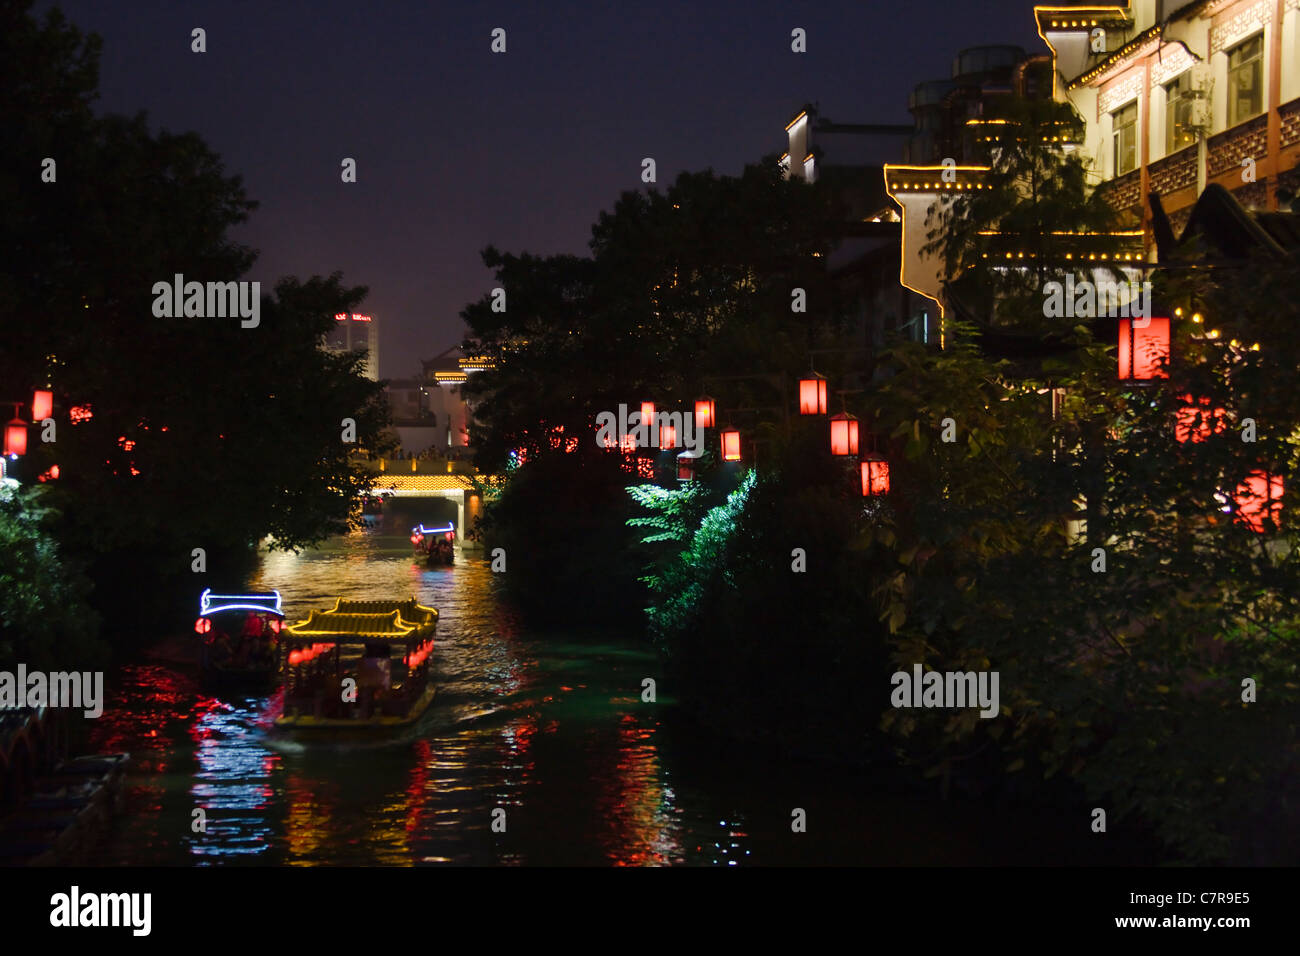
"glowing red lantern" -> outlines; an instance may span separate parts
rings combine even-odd
[[[1200,442],[1206,440],[1209,436],[1223,431],[1226,426],[1224,419],[1226,409],[1210,407],[1213,400],[1204,398],[1195,399],[1190,395],[1184,395],[1180,397],[1185,404],[1176,411],[1175,436],[1179,442]]]
[[[861,484],[863,496],[878,496],[888,494],[889,490],[889,462],[881,456],[873,454],[863,459],[860,463]]]
[[[800,415],[819,415],[826,414],[827,408],[827,383],[824,377],[814,372],[809,377],[801,379],[799,383],[800,407]]]
[[[201,617],[196,620],[194,627],[195,632],[201,634],[209,633],[212,629],[212,623],[210,619],[203,617]]]
[[[32,410],[33,422],[38,423],[50,417],[52,410],[52,392],[47,390],[36,390],[33,394]]]
[[[690,451],[681,453],[677,457],[677,476],[678,480],[685,481],[694,480],[695,476],[695,456]]]
[[[1266,521],[1278,522],[1284,488],[1282,477],[1268,475],[1262,471],[1255,471],[1250,473],[1242,484],[1238,486],[1233,497],[1236,508],[1237,520],[1245,524],[1256,532],[1264,532]]]
[[[740,439],[740,433],[736,430],[726,430],[721,433],[722,457],[724,462],[735,462],[741,460]]]
[[[269,621],[269,625],[272,633],[279,634],[283,627],[283,621],[276,618],[271,618]]]
[[[1145,327],[1137,327],[1132,319],[1121,319],[1119,323],[1119,340],[1118,345],[1119,367],[1118,376],[1120,380],[1148,380],[1168,377],[1167,365],[1170,355],[1170,320],[1166,317],[1151,317]]]
[[[848,413],[841,413],[831,418],[831,446],[832,454],[839,456],[852,456],[858,454],[859,442],[859,423],[855,416]]]
[[[659,440],[661,449],[672,449],[676,448],[676,430],[674,426],[670,425],[663,425],[659,431]]]
[[[696,428],[715,427],[715,402],[711,397],[705,396],[695,401],[695,424]]]
[[[290,651],[288,659],[290,666],[298,666],[303,661],[303,653],[299,650],[295,649],[295,650]]]
[[[27,448],[27,425],[20,419],[16,417],[5,426],[3,451],[5,455],[22,456],[26,454]]]
[[[648,425],[655,419],[655,405],[651,402],[642,402],[640,406],[640,424]]]

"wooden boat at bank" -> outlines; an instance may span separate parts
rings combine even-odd
[[[297,737],[321,740],[383,737],[399,733],[414,724],[430,707],[436,692],[429,665],[439,613],[414,601],[337,601],[330,611],[313,610],[308,618],[281,631],[281,645],[285,675],[283,712],[273,720],[275,729]]]
[[[0,711],[0,866],[27,865],[61,865],[85,861],[92,847],[101,840],[113,818],[122,809],[125,770],[130,758],[128,754],[103,754],[68,759],[62,756],[67,743],[66,717],[48,708],[7,708]]]

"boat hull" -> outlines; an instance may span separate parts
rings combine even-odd
[[[281,715],[274,720],[273,727],[276,732],[306,742],[336,742],[342,740],[371,740],[399,736],[418,722],[430,708],[436,696],[436,686],[431,683],[405,714],[397,716],[373,716],[366,718],[317,717],[310,715]]]

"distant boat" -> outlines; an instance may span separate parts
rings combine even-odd
[[[423,558],[428,565],[452,565],[454,561],[455,526],[450,523],[444,527],[425,527],[422,523],[412,528],[411,539],[417,558]]]
[[[284,710],[274,721],[274,727],[295,737],[313,739],[372,737],[396,734],[415,723],[430,706],[436,693],[429,666],[439,612],[414,600],[348,601],[339,598],[329,611],[312,610],[308,618],[285,629],[281,640],[285,667]]]

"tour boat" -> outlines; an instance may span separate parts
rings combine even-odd
[[[428,565],[450,565],[454,563],[453,543],[455,539],[454,525],[449,523],[446,527],[427,528],[422,523],[412,528],[411,538],[417,558],[423,558]]]
[[[237,595],[217,595],[206,589],[200,597],[200,615],[195,623],[195,632],[202,637],[201,668],[205,679],[224,681],[267,683],[274,679],[278,671],[279,637],[285,621],[279,591]]]
[[[285,628],[281,638],[285,667],[283,712],[274,719],[274,728],[296,737],[314,739],[372,737],[397,734],[410,727],[428,710],[436,693],[429,664],[439,612],[416,601],[338,601],[330,611],[313,610],[307,619]]]

